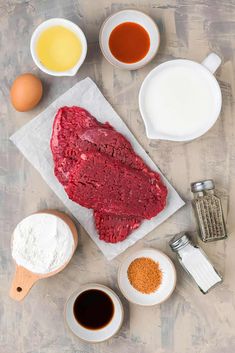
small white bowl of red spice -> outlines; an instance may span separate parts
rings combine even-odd
[[[121,69],[134,70],[139,69],[151,61],[156,54],[158,50],[160,42],[160,34],[157,25],[151,17],[141,11],[135,10],[123,10],[112,15],[105,20],[100,30],[99,41],[101,50],[105,58],[113,65]]]
[[[167,255],[158,250],[150,248],[146,248],[129,255],[120,266],[118,274],[118,283],[120,290],[127,300],[132,303],[144,306],[150,306],[162,303],[168,299],[174,291],[176,284],[176,271],[173,263]]]

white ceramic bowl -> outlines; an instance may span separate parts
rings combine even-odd
[[[176,271],[174,265],[170,259],[170,258],[160,251],[154,249],[148,248],[150,249],[143,249],[128,256],[121,265],[119,269],[118,276],[118,281],[119,287],[123,295],[132,303],[144,306],[150,306],[162,303],[170,297],[174,290],[176,285]],[[162,282],[159,288],[153,293],[147,294],[143,294],[135,289],[130,283],[128,277],[127,272],[130,265],[136,258],[140,258],[143,257],[150,258],[156,262],[158,262],[163,274]]]
[[[99,284],[88,284],[83,286],[71,295],[66,304],[65,309],[65,319],[69,327],[74,334],[81,339],[92,343],[96,343],[105,341],[114,336],[118,332],[121,327],[123,320],[124,315],[123,308],[122,304],[119,298],[114,291],[107,287]],[[74,303],[79,294],[85,291],[91,289],[95,289],[100,290],[106,293],[110,297],[113,302],[114,306],[114,313],[113,317],[108,325],[101,329],[95,330],[90,330],[85,328],[78,323],[74,316],[73,311]]]
[[[142,67],[151,61],[156,54],[158,50],[160,42],[160,36],[158,28],[156,24],[151,17],[144,13],[140,11],[134,10],[123,10],[112,15],[105,20],[100,30],[99,39],[100,47],[103,54],[106,59],[113,65],[121,69],[134,70],[138,69]],[[109,39],[110,35],[114,28],[125,22],[132,22],[136,23],[140,25],[148,32],[150,39],[150,48],[146,56],[141,60],[137,62],[133,63],[124,63],[116,59],[112,54],[109,47]]]
[[[66,19],[60,18],[52,18],[40,24],[35,30],[32,35],[30,45],[30,49],[32,57],[35,63],[38,67],[40,69],[44,72],[50,75],[55,76],[74,76],[83,63],[85,59],[87,52],[87,43],[86,38],[82,30],[74,23]],[[40,61],[37,55],[36,50],[36,45],[39,37],[44,30],[48,28],[55,26],[62,26],[74,32],[79,38],[81,42],[82,46],[82,52],[80,57],[77,63],[74,67],[69,70],[60,72],[50,70],[45,67]]]

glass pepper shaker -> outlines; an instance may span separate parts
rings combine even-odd
[[[216,194],[215,190],[215,186],[213,180],[209,179],[210,180],[204,180],[191,183],[191,191],[193,192],[194,196],[193,204],[196,217],[199,228],[199,234],[202,241],[206,242],[218,240],[227,238],[227,232],[223,214],[222,204],[220,198]]]
[[[178,233],[170,240],[169,244],[172,250],[172,251],[176,252],[179,261],[182,266],[186,271],[194,280],[197,284],[202,293],[205,294],[212,288],[217,284],[222,283],[222,278],[211,263],[206,255],[201,248],[196,245],[192,243],[191,238],[185,233]]]

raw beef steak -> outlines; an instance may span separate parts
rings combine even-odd
[[[108,123],[103,124],[99,122],[87,111],[79,107],[63,107],[58,110],[53,125],[53,131],[51,139],[51,148],[55,165],[54,172],[60,182],[64,185],[65,189],[70,188],[68,181],[71,176],[72,172],[80,161],[82,152],[101,152],[102,156],[109,155],[111,159],[119,161],[133,169],[138,170],[154,183],[162,190],[162,201],[167,195],[167,190],[162,183],[159,175],[148,168],[140,157],[136,155],[130,143],[124,136],[119,133]],[[94,214],[95,222],[100,238],[108,242],[115,242],[123,240],[134,229],[138,228],[142,219],[138,216],[119,215],[95,209]]]
[[[81,151],[88,151],[93,148],[90,143],[84,140],[81,140],[79,136],[84,133],[87,129],[100,127],[104,127],[107,129],[113,129],[109,124],[101,124],[85,110],[79,107],[63,107],[58,110],[53,125],[53,130],[50,144],[55,165],[54,172],[59,181],[64,185],[67,183],[69,172],[71,168],[76,162],[79,157]]]
[[[121,134],[114,130],[112,126],[107,123],[103,124],[100,123],[86,111],[84,109],[77,107],[64,107],[59,109],[55,118],[53,128],[53,132],[51,140],[51,148],[55,164],[55,174],[60,182],[64,185],[67,183],[69,172],[72,167],[80,157],[80,152],[91,151],[98,151],[109,155],[136,169],[147,170],[147,167],[139,156],[135,154],[134,150],[128,140]]]
[[[94,215],[96,227],[98,231],[100,239],[106,241],[104,242],[116,243],[125,239],[133,230],[138,228],[141,222],[141,218],[130,216],[123,216],[105,213],[97,211],[94,211]]]
[[[82,153],[80,159],[70,171],[69,177],[69,181],[65,187],[65,189],[70,199],[85,207],[100,211],[117,215],[133,216],[145,219],[150,219],[155,216],[165,207],[166,201],[166,189],[164,185],[149,176],[144,171],[136,170],[109,156],[98,152]]]

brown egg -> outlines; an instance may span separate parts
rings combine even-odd
[[[34,108],[39,102],[42,96],[43,91],[42,84],[39,78],[30,73],[26,73],[17,77],[13,83],[10,93],[11,99],[12,104],[17,111],[23,112],[28,111]]]

